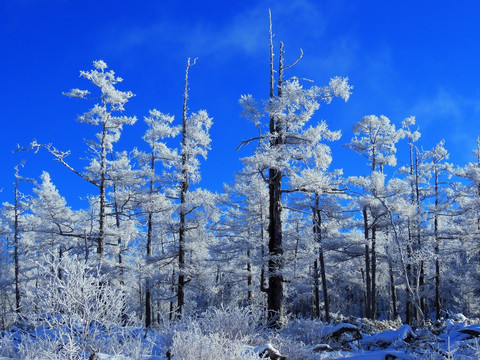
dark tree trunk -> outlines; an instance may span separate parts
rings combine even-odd
[[[372,301],[371,291],[372,287],[371,286],[370,270],[371,268],[370,263],[369,232],[367,212],[367,208],[365,206],[363,209],[364,228],[365,248],[365,289],[366,287],[365,315],[368,319],[372,317],[372,312],[371,299]]]
[[[151,326],[152,320],[151,288],[149,275],[147,273],[145,283],[145,327],[147,328]],[[147,231],[146,258],[148,265],[150,262],[150,258],[152,254],[153,225],[153,213],[150,209],[148,214]],[[155,141],[152,141],[152,151],[151,155],[150,168],[152,172],[153,177],[155,173]],[[154,192],[154,181],[152,178],[150,181],[150,196],[152,196]]]
[[[99,232],[97,246],[97,253],[102,257],[104,253],[105,241],[105,226],[106,210],[105,212],[106,204],[106,176],[107,158],[106,139],[107,131],[106,124],[104,121],[102,124],[101,151],[101,156],[100,163],[101,171],[100,169],[99,196]]]
[[[425,277],[424,262],[422,261],[421,260],[420,267],[419,279],[420,305],[421,314],[423,317],[426,312],[426,308],[425,289]],[[424,319],[420,319],[418,320],[422,320]]]
[[[59,247],[58,257],[59,255],[59,262],[61,262],[63,257],[63,249],[61,244]],[[62,280],[62,269],[60,265],[58,268],[57,276],[59,280]]]
[[[117,198],[117,187],[114,181],[113,186],[113,199],[114,203],[113,204],[114,208],[115,220],[117,231],[120,235],[120,227],[121,223],[120,218],[120,213],[124,210],[119,208]],[[118,264],[120,281],[120,286],[124,287],[124,273],[122,253],[122,239],[119,235],[117,239],[118,259]],[[126,305],[124,302],[122,305],[122,325],[126,327],[127,321]],[[114,156],[112,151],[110,155],[111,160],[114,161]]]
[[[250,249],[248,249],[247,252],[247,256],[248,260],[247,265],[247,289],[248,287],[247,294],[247,300],[249,305],[252,305],[253,303],[252,283],[252,272],[250,259],[251,255],[250,253]]]
[[[184,287],[186,283],[185,276],[185,257],[186,253],[185,246],[185,236],[186,214],[185,205],[186,199],[185,199],[188,188],[188,179],[185,167],[183,167],[182,172],[181,194],[180,205],[179,239],[178,260],[179,270],[177,286],[177,308],[176,310],[178,319],[182,317],[184,301]],[[183,156],[182,164],[186,164],[186,155]]]
[[[281,214],[281,172],[272,168],[269,172],[270,177],[269,192],[270,203],[269,204],[269,213],[270,217],[268,230],[269,236],[269,242],[268,247],[269,251],[268,272],[269,272],[267,298],[268,313],[268,317],[274,327],[278,327],[280,325],[279,321],[283,315],[283,307],[284,303],[283,294],[283,274],[282,276],[283,262],[282,233]]]
[[[396,290],[395,286],[393,269],[391,261],[389,261],[389,273],[390,279],[391,297],[393,320],[394,320],[398,318],[397,301]]]
[[[328,322],[330,321],[329,303],[328,292],[326,277],[326,273],[325,266],[324,258],[323,249],[320,249],[319,260],[320,258],[320,267],[322,282],[322,287],[324,300],[325,312],[325,321]]]
[[[172,321],[174,317],[175,313],[175,307],[174,302],[173,300],[176,288],[175,283],[176,274],[175,273],[175,269],[172,271],[171,284],[172,300],[170,301],[169,312],[169,320]]]
[[[365,312],[365,316],[368,318],[372,318],[371,296],[371,288],[370,267],[370,248],[368,244],[365,244],[365,279],[366,295]]]
[[[413,312],[412,295],[411,291],[407,283],[405,291],[406,295],[405,314],[406,318],[406,324],[411,325],[413,324]],[[411,265],[409,262],[406,267],[407,276],[408,280],[412,278],[412,272]],[[411,255],[410,257],[410,255],[408,257],[410,262]]]
[[[282,210],[282,173],[280,169],[270,168],[268,172],[269,196],[269,224],[268,229],[269,239],[268,248],[269,252],[268,269],[267,307],[269,323],[271,327],[280,327],[283,314],[284,303],[283,290],[283,255],[281,214]],[[281,121],[272,115],[269,120],[269,130],[271,138],[270,147],[275,148],[283,143],[283,130]],[[270,24],[270,102],[275,101],[274,88],[273,47],[273,36]],[[279,67],[278,72],[277,97],[282,97],[283,67],[283,43],[280,43]]]
[[[377,310],[376,287],[376,262],[377,264],[376,257],[376,226],[373,226],[371,231],[372,235],[371,261],[371,283],[372,287],[371,292],[371,302],[370,300],[371,308],[371,319],[375,319],[377,314]]]
[[[314,274],[313,272],[314,280],[314,311],[313,318],[320,318],[320,287],[319,280],[320,272],[318,266],[318,262],[316,258],[314,261]]]
[[[15,312],[18,313],[20,312],[20,290],[19,281],[20,283],[19,276],[19,216],[20,210],[19,212],[18,177],[18,169],[15,175],[14,204],[14,265],[15,287]]]
[[[330,321],[329,303],[328,296],[328,290],[326,278],[326,271],[324,257],[323,247],[322,228],[322,219],[319,207],[319,198],[317,193],[315,196],[315,207],[313,212],[314,218],[314,225],[313,232],[314,230],[315,241],[318,245],[318,253],[320,268],[320,273],[322,281],[322,285],[323,297],[325,313],[325,321],[328,322]],[[318,271],[317,276],[318,278]]]
[[[182,153],[181,170],[180,193],[179,230],[179,241],[178,260],[179,270],[177,286],[177,303],[176,314],[178,318],[181,318],[183,314],[183,308],[185,300],[185,292],[184,288],[187,282],[185,275],[186,257],[186,241],[185,237],[186,233],[186,216],[187,212],[186,205],[186,197],[189,187],[189,176],[187,168],[188,158],[189,154],[186,153],[187,145],[187,139],[189,135],[187,132],[187,115],[188,109],[187,105],[188,95],[188,75],[191,64],[190,59],[188,59],[185,75],[184,102],[183,103],[182,128]]]
[[[436,320],[439,320],[441,315],[441,310],[440,287],[440,262],[439,258],[440,254],[440,247],[439,240],[440,242],[438,231],[438,207],[439,203],[438,184],[438,173],[435,168],[435,210],[434,223],[435,245],[435,302],[436,316]]]
[[[411,221],[409,218],[407,224],[408,233],[407,254],[406,277],[407,282],[405,292],[406,290],[406,298],[405,309],[406,323],[412,326],[414,316],[413,295],[412,290],[408,283],[410,281],[415,279],[413,272],[411,263],[412,255],[412,247],[414,235],[413,234],[413,227],[416,226],[411,224],[417,224],[417,219],[416,217]],[[418,196],[418,188],[416,185],[418,182],[418,173],[419,172],[415,171],[415,182],[411,184],[411,188],[410,201],[412,205],[417,204],[417,210],[418,208],[418,203],[416,200]],[[411,138],[409,141],[409,147],[410,167],[409,174],[412,178],[414,174],[414,154],[413,152],[414,148],[413,143]]]
[[[441,316],[441,307],[440,286],[440,263],[438,257],[435,262],[435,302],[436,316],[436,320],[439,320]]]

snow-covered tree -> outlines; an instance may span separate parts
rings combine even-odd
[[[302,171],[304,163],[315,162],[318,169],[326,169],[331,160],[329,148],[321,141],[338,139],[341,133],[329,131],[325,122],[307,127],[310,121],[322,102],[330,103],[333,97],[340,97],[347,101],[350,95],[351,87],[348,83],[348,78],[333,77],[327,86],[304,88],[298,78],[284,80],[284,72],[296,63],[300,58],[289,65],[284,65],[284,54],[283,43],[280,43],[279,58],[279,67],[275,73],[273,61],[273,34],[270,26],[270,85],[269,98],[261,107],[251,95],[243,95],[240,101],[244,109],[243,115],[250,118],[259,130],[259,135],[242,143],[247,144],[252,141],[260,141],[259,145],[252,156],[242,159],[246,164],[255,168],[267,183],[269,188],[268,233],[269,238],[268,285],[266,289],[269,315],[273,326],[279,325],[279,319],[283,318],[284,300],[283,292],[284,282],[282,269],[284,265],[284,253],[282,237],[282,194],[296,189],[291,188],[300,182],[296,177],[304,178]],[[289,189],[285,188],[286,183],[285,179],[290,179]]]
[[[186,273],[187,263],[186,257],[188,248],[187,239],[187,231],[192,230],[188,224],[187,216],[203,205],[214,205],[211,203],[212,197],[204,193],[200,189],[193,191],[190,188],[191,185],[199,182],[201,178],[199,169],[200,163],[199,157],[206,159],[208,150],[210,149],[210,140],[209,130],[212,124],[212,120],[204,110],[189,115],[187,106],[188,94],[188,86],[189,70],[191,66],[196,64],[188,59],[185,76],[184,98],[182,115],[181,136],[180,157],[176,166],[179,186],[177,194],[179,198],[179,207],[178,212],[179,216],[178,231],[178,259],[177,300],[176,314],[181,318],[183,311],[183,307],[185,303],[185,286],[192,278]]]
[[[96,139],[87,142],[90,153],[89,163],[84,172],[76,170],[65,160],[71,151],[61,151],[49,144],[40,144],[33,140],[30,147],[37,151],[42,147],[53,155],[55,159],[85,180],[98,188],[98,228],[96,236],[97,252],[101,258],[105,253],[106,223],[108,202],[107,197],[107,189],[111,186],[110,171],[112,160],[108,158],[113,152],[113,144],[119,140],[124,125],[131,125],[136,122],[137,118],[121,115],[128,100],[135,95],[131,92],[117,90],[115,86],[124,80],[116,75],[112,70],[106,71],[107,65],[103,60],[93,62],[94,69],[89,71],[81,71],[80,76],[88,80],[100,90],[98,97],[89,98],[90,90],[73,89],[63,94],[71,97],[89,100],[100,100],[91,109],[78,117],[78,121],[99,127],[100,131],[96,135]]]
[[[474,160],[464,166],[456,168],[454,172],[458,176],[463,179],[462,183],[456,186],[454,199],[458,205],[455,218],[458,229],[458,237],[466,249],[460,250],[462,267],[464,275],[462,280],[465,284],[459,297],[463,300],[466,308],[465,313],[478,315],[480,312],[477,299],[480,291],[478,285],[480,262],[480,249],[479,245],[480,233],[480,137],[477,137],[477,145],[473,152]],[[458,284],[458,280],[449,282]],[[449,294],[443,299],[450,298]]]
[[[435,307],[436,319],[440,318],[442,310],[440,289],[441,283],[441,256],[440,251],[441,245],[442,233],[445,233],[445,215],[447,215],[449,201],[446,200],[444,191],[441,186],[442,178],[449,172],[451,172],[452,166],[445,162],[449,157],[449,154],[444,146],[444,141],[442,140],[430,152],[431,165],[433,176],[433,190],[434,202],[430,212],[433,217],[433,241],[434,245],[435,281]]]
[[[354,137],[346,146],[367,159],[370,172],[369,176],[353,177],[350,181],[356,186],[360,187],[363,193],[359,198],[359,206],[362,210],[365,239],[365,276],[366,298],[366,317],[375,319],[377,311],[376,286],[377,272],[377,231],[381,226],[382,217],[385,213],[385,209],[381,199],[385,199],[385,176],[384,169],[385,165],[396,166],[396,144],[404,134],[397,129],[386,116],[369,115],[364,117],[353,126]]]
[[[34,195],[29,202],[29,207],[32,215],[28,217],[28,228],[32,233],[35,250],[42,254],[51,253],[61,259],[63,253],[73,250],[73,253],[78,253],[78,248],[74,241],[83,241],[83,233],[76,228],[78,222],[73,211],[67,205],[65,198],[60,195],[55,185],[53,184],[49,173],[43,172],[40,178],[41,182],[33,190]]]
[[[154,227],[154,215],[167,211],[173,215],[174,219],[168,225],[173,233],[178,246],[176,247],[177,267],[174,271],[176,275],[176,291],[177,305],[172,308],[178,317],[183,316],[185,301],[185,286],[200,273],[193,270],[197,261],[208,252],[206,248],[208,237],[205,226],[209,221],[203,217],[201,209],[213,216],[215,197],[211,192],[198,188],[192,188],[201,181],[200,168],[200,158],[206,159],[211,141],[209,131],[213,121],[204,109],[190,115],[187,107],[189,84],[189,70],[196,62],[188,59],[186,67],[182,117],[181,125],[173,125],[174,117],[152,110],[146,120],[149,127],[144,139],[150,145],[150,154],[137,153],[137,157],[141,159],[142,168],[147,175],[148,183],[148,200],[143,206],[147,211],[147,258],[151,256]],[[173,148],[167,144],[166,139],[180,134],[180,142],[178,150]],[[161,174],[156,173],[156,162],[161,162],[165,171]],[[146,306],[149,307],[147,298]]]
[[[142,139],[149,145],[149,152],[142,152],[135,149],[135,156],[138,160],[145,177],[147,185],[144,191],[139,192],[142,211],[145,215],[147,232],[146,237],[145,300],[145,324],[148,328],[152,322],[152,297],[151,280],[154,270],[151,266],[154,253],[154,239],[166,237],[167,232],[172,223],[173,202],[165,194],[166,189],[172,184],[171,174],[166,171],[172,167],[178,156],[176,149],[170,148],[166,142],[167,139],[176,137],[180,132],[180,126],[172,125],[174,118],[155,109],[149,111],[149,116],[144,118],[148,128]]]
[[[268,206],[267,198],[268,194],[266,184],[257,173],[246,168],[235,176],[235,183],[224,188],[224,196],[221,206],[221,222],[214,228],[219,241],[213,248],[219,269],[225,278],[224,282],[218,285],[219,296],[223,305],[234,304],[242,304],[263,308],[264,304],[264,297],[258,294],[263,284],[264,266],[265,268],[264,255],[266,232],[265,219]],[[226,296],[228,291],[230,297]]]

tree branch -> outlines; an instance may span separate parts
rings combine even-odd
[[[29,148],[21,148],[18,146],[14,151],[14,152],[35,150],[33,151],[36,153],[42,148],[48,151],[54,158],[54,160],[59,162],[69,169],[71,171],[79,176],[84,180],[98,187],[100,185],[94,180],[90,179],[75,169],[63,159],[70,155],[70,151],[61,151],[52,146],[52,144],[41,144],[37,143],[36,139],[32,141]]]
[[[242,140],[241,144],[234,150],[238,151],[242,146],[247,145],[252,141],[256,140],[260,140],[266,138],[266,136],[259,135],[259,136],[252,138],[251,138],[247,140]]]
[[[284,71],[285,70],[289,68],[292,67],[298,63],[303,56],[303,51],[304,50],[300,49],[301,54],[299,56],[294,62],[289,65],[283,67]]]

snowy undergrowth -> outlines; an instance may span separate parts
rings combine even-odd
[[[184,360],[219,360],[228,358],[234,360],[258,360],[259,356],[253,350],[253,348],[246,347],[244,343],[239,340],[234,340],[230,339],[220,332],[204,333],[199,326],[193,325],[186,331],[174,333],[171,353],[175,359]]]
[[[241,360],[256,359],[260,357],[252,350],[257,346],[265,342],[265,328],[262,324],[260,313],[249,308],[234,308],[232,309],[212,309],[198,317],[188,317],[178,322],[172,323],[167,334],[167,343],[175,359],[184,360],[194,360],[198,359],[221,360],[228,354],[228,358]]]
[[[132,326],[125,315],[127,311],[124,294],[112,285],[100,266],[93,266],[75,257],[66,257],[61,260],[51,260],[47,256],[43,262],[36,265],[44,268],[43,277],[38,279],[39,285],[27,295],[25,308],[31,310],[18,320],[18,326],[2,337],[0,355],[28,359],[83,359],[97,353],[123,354],[137,360],[151,352],[152,344],[143,339],[143,331]]]
[[[289,319],[282,330],[269,330],[265,324],[263,314],[248,308],[212,309],[198,316],[185,316],[182,320],[168,321],[148,331],[135,327],[111,326],[103,332],[96,331],[97,336],[89,338],[88,348],[82,347],[82,342],[77,342],[75,337],[82,333],[81,321],[77,328],[74,322],[61,325],[55,319],[62,319],[56,316],[38,318],[35,322],[30,320],[19,327],[3,333],[0,339],[0,357],[23,359],[86,359],[94,351],[100,360],[166,360],[168,351],[174,360],[247,360],[260,359],[260,348],[273,347],[289,360],[331,360],[348,358],[352,360],[370,359],[384,359],[388,356],[411,360],[480,359],[480,348],[477,338],[480,334],[480,325],[467,319],[453,318],[425,328],[412,328],[397,321],[371,321],[363,319],[348,319],[339,317],[329,323],[309,319],[293,318]],[[32,323],[39,325],[32,329]]]

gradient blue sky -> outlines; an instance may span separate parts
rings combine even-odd
[[[473,160],[471,153],[480,130],[480,26],[479,21],[480,3],[476,1],[346,1],[341,0],[211,1],[2,0],[0,4],[0,69],[0,114],[1,118],[0,165],[0,201],[13,201],[14,166],[24,158],[26,162],[22,175],[37,178],[43,170],[49,171],[54,182],[72,206],[83,206],[77,199],[81,194],[97,192],[93,185],[85,184],[46,154],[12,153],[17,144],[26,147],[33,138],[43,143],[52,143],[59,149],[73,151],[69,159],[78,168],[85,166],[86,147],[83,141],[92,137],[95,131],[94,127],[76,122],[74,118],[92,106],[87,102],[62,96],[62,92],[74,88],[90,88],[87,80],[79,78],[79,71],[92,69],[92,60],[103,59],[124,81],[118,88],[137,94],[126,106],[125,114],[138,116],[139,121],[135,126],[125,128],[118,150],[144,146],[141,137],[145,129],[143,118],[152,107],[180,118],[185,65],[188,57],[198,57],[198,64],[191,69],[190,110],[206,109],[213,118],[212,147],[207,161],[202,165],[203,185],[210,190],[220,191],[223,183],[232,181],[234,172],[241,169],[239,158],[250,153],[250,148],[234,151],[241,140],[255,135],[255,128],[240,116],[239,96],[249,92],[259,99],[268,97],[268,9],[272,9],[275,39],[284,41],[287,60],[294,60],[302,47],[305,58],[287,74],[313,79],[317,85],[327,84],[330,76],[348,76],[354,88],[350,102],[338,100],[319,109],[315,120],[325,119],[332,130],[342,129],[343,138],[333,145],[334,168],[343,168],[348,176],[366,171],[364,160],[341,146],[352,137],[351,126],[363,116],[370,114],[385,115],[398,125],[406,116],[415,115],[422,134],[421,144],[428,149],[444,138],[453,163],[461,165]]]

